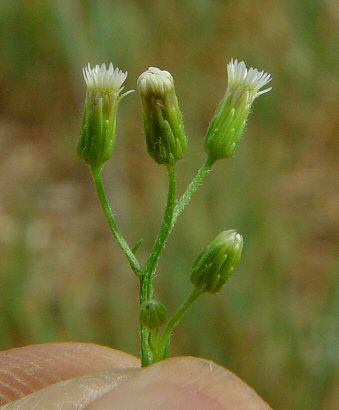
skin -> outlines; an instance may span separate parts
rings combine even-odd
[[[189,357],[172,358],[155,364],[147,368],[141,369],[138,359],[123,352],[92,344],[68,343],[52,343],[50,344],[36,345],[0,352],[0,401],[1,409],[20,410],[18,409],[79,410],[83,409],[92,410],[174,410],[269,410],[270,408],[253,390],[232,373],[210,361]]]

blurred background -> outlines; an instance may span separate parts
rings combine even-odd
[[[135,89],[138,75],[151,65],[166,69],[173,73],[189,139],[189,151],[178,167],[179,193],[183,191],[205,158],[202,140],[212,114],[226,87],[226,64],[233,57],[273,74],[273,91],[257,100],[238,153],[233,159],[217,162],[203,185],[181,217],[164,252],[155,285],[158,298],[173,312],[191,288],[189,277],[191,266],[198,253],[223,229],[237,228],[245,238],[243,259],[234,277],[221,294],[202,296],[177,330],[172,341],[172,355],[200,355],[227,367],[249,384],[275,409],[333,410],[338,408],[339,308],[338,246],[339,242],[338,135],[339,56],[338,43],[339,2],[332,0],[294,0],[257,2],[246,0],[115,1],[95,0],[0,0],[0,349],[51,341],[86,341],[104,344],[139,355],[137,312],[138,284],[106,226],[88,170],[75,154],[85,89],[81,68],[88,63],[111,62],[129,73],[125,88]],[[166,199],[167,181],[165,169],[156,165],[146,153],[138,94],[132,94],[125,98],[119,108],[116,148],[112,159],[105,167],[104,176],[114,212],[131,246],[144,237],[138,256],[145,261],[161,222]]]

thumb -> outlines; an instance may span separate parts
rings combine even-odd
[[[175,409],[182,410],[270,410],[269,406],[247,385],[232,373],[210,361],[191,357],[179,357],[169,359],[138,371],[123,383],[99,398],[86,407],[86,410],[171,410]]]

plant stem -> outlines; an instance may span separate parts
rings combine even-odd
[[[154,362],[154,356],[152,351],[151,340],[151,333],[149,329],[144,325],[140,323],[140,327],[141,361],[141,366],[146,367]],[[145,276],[140,276],[140,297],[139,299],[140,307],[144,300],[145,288]]]
[[[168,346],[170,337],[173,330],[180,322],[186,312],[189,308],[200,295],[204,291],[198,288],[194,288],[192,292],[178,309],[170,320],[167,324],[161,336],[159,345],[162,351],[166,355],[165,351],[167,346]],[[161,357],[164,358],[166,357]]]
[[[167,203],[163,221],[159,234],[156,240],[149,258],[144,269],[143,270],[140,275],[140,306],[143,302],[152,298],[153,292],[152,279],[160,256],[172,227],[172,221],[175,204],[176,188],[176,171],[174,166],[168,166],[168,181],[169,185]],[[140,326],[141,350],[141,361],[143,367],[150,365],[154,362],[154,355],[152,351],[151,340],[151,335],[149,329],[141,324]]]
[[[134,273],[140,278],[140,305],[145,301],[153,298],[153,291],[152,280],[162,251],[165,246],[168,237],[178,217],[189,202],[193,194],[199,187],[214,163],[214,159],[209,157],[189,185],[176,205],[176,171],[175,166],[168,166],[168,179],[169,185],[167,203],[163,221],[161,228],[150,255],[143,269],[121,233],[108,202],[105,192],[101,175],[101,167],[91,169],[92,175],[100,202],[109,226],[120,247],[126,256]],[[161,337],[159,345],[163,355],[166,354],[168,342],[173,329],[180,321],[187,310],[201,293],[201,290],[194,289],[192,293],[180,307],[173,317],[168,323]],[[143,367],[147,366],[160,359],[158,352],[153,351],[151,343],[151,334],[149,329],[145,325],[140,325],[141,353],[141,361]]]
[[[118,226],[109,204],[104,188],[103,182],[101,174],[101,167],[96,168],[91,168],[91,172],[96,189],[102,208],[111,231],[116,239],[120,247],[126,256],[133,271],[138,277],[141,271],[141,267],[137,259],[130,248],[123,236]]]
[[[210,170],[212,166],[215,161],[212,157],[208,157],[206,161],[203,165],[198,171],[196,175],[192,181],[189,185],[186,190],[177,203],[176,207],[175,207],[173,216],[172,225],[174,226],[178,217],[189,202],[192,196],[197,190],[202,183],[203,180]]]
[[[140,304],[149,299],[153,296],[152,279],[161,253],[166,243],[168,237],[175,224],[178,217],[189,202],[193,194],[197,191],[203,180],[210,170],[215,160],[209,156],[206,161],[198,171],[196,175],[176,205],[175,206],[176,183],[176,175],[174,167],[168,167],[169,189],[166,209],[163,222],[161,229],[145,267],[140,275]],[[178,310],[166,327],[161,337],[159,345],[163,356],[167,354],[167,347],[171,332],[175,326],[179,323],[182,317],[189,307],[201,293],[201,290],[194,290],[188,298]],[[142,366],[147,366],[155,361],[160,360],[159,353],[153,352],[150,343],[151,336],[149,331],[146,327],[141,325],[140,330],[142,357]]]
[[[153,293],[152,286],[152,277],[155,271],[161,253],[165,245],[170,232],[173,226],[173,213],[175,208],[176,192],[176,171],[174,166],[168,166],[168,185],[169,183],[167,203],[163,221],[159,234],[155,242],[149,258],[143,271],[143,274],[147,283],[146,286],[146,295],[145,295],[148,299],[152,297]]]

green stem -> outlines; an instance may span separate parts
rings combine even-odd
[[[128,245],[121,232],[118,226],[109,204],[104,188],[103,181],[101,175],[101,167],[97,168],[91,168],[92,177],[95,184],[96,189],[102,208],[111,231],[116,239],[120,247],[126,256],[132,269],[135,274],[139,276],[141,271],[141,267],[137,259]]]
[[[174,329],[180,322],[184,315],[190,307],[200,295],[204,291],[198,288],[194,288],[192,292],[178,309],[170,320],[167,324],[161,336],[159,345],[161,349],[164,354],[164,359],[166,356],[166,352],[172,332]]]
[[[172,227],[172,221],[175,204],[176,188],[176,172],[175,167],[169,166],[168,169],[168,177],[169,185],[167,203],[163,222],[147,263],[140,276],[140,306],[143,302],[152,298],[153,294],[152,278],[160,256]],[[140,324],[141,352],[141,358],[142,366],[148,366],[154,362],[154,355],[152,351],[151,340],[151,334],[148,328]]]
[[[212,157],[208,157],[206,161],[203,165],[198,171],[196,175],[192,181],[189,185],[184,193],[177,203],[177,204],[174,210],[173,218],[172,222],[172,226],[174,226],[178,217],[189,202],[192,196],[197,190],[202,183],[203,180],[210,170],[212,166],[215,161]]]
[[[169,186],[167,202],[164,218],[160,231],[144,269],[142,269],[137,259],[122,235],[109,205],[104,189],[101,173],[101,168],[92,168],[91,171],[101,205],[110,228],[120,247],[128,259],[132,270],[139,276],[140,282],[140,305],[145,301],[150,299],[153,295],[152,279],[155,271],[162,251],[165,246],[168,237],[178,217],[189,202],[194,192],[198,189],[214,162],[213,158],[209,157],[200,169],[176,205],[175,206],[176,194],[176,171],[174,166],[168,166],[168,174]],[[179,323],[182,317],[189,307],[200,294],[201,290],[195,289],[168,323],[160,339],[160,345],[163,353],[167,348],[171,332],[175,326]],[[151,341],[151,333],[147,327],[140,325],[141,351],[141,359],[143,367],[152,364],[155,360],[159,359],[157,353],[153,351]]]
[[[154,362],[154,358],[152,350],[151,339],[151,333],[149,329],[144,325],[140,323],[140,332],[141,354],[141,366],[146,367]],[[139,299],[140,307],[145,299],[145,276],[140,276],[140,297]]]
[[[174,166],[168,166],[168,181],[169,185],[167,203],[163,221],[159,234],[155,242],[149,258],[143,271],[143,273],[148,279],[146,280],[147,284],[147,295],[146,295],[148,299],[152,297],[152,287],[151,283],[152,277],[155,271],[161,253],[165,245],[168,238],[170,232],[173,226],[173,213],[175,208],[176,192],[176,171]]]

